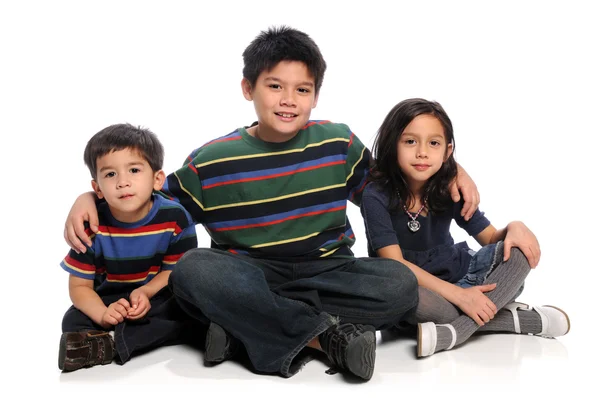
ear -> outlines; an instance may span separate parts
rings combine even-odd
[[[243,78],[241,82],[242,91],[244,96],[248,101],[252,101],[253,100],[252,95],[252,86],[249,80],[245,78]]]
[[[100,188],[99,184],[94,180],[92,180],[91,183],[93,189],[99,199],[103,199],[104,197]]]
[[[447,149],[447,151],[446,156],[444,161],[447,161],[449,159],[453,152],[453,145],[450,143],[449,142]]]
[[[315,97],[312,107],[313,110],[317,105],[319,96],[319,94],[316,94]]]
[[[165,174],[163,170],[158,170],[160,171],[155,172],[154,179],[154,184],[153,186],[154,190],[158,191],[162,188],[166,178]]]

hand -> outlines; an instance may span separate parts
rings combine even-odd
[[[465,202],[460,215],[467,221],[469,220],[478,208],[480,201],[479,193],[475,183],[462,167],[458,166],[458,170],[457,177],[451,182],[449,187],[451,196],[454,202],[459,202],[461,197],[461,192]]]
[[[511,247],[516,247],[520,249],[527,259],[531,268],[536,268],[539,263],[541,255],[541,251],[538,240],[531,230],[523,223],[519,221],[515,221],[508,224],[506,228],[506,236],[504,240],[504,261],[508,260],[510,256]]]
[[[105,311],[102,317],[101,322],[101,326],[106,329],[116,325],[124,321],[130,308],[129,302],[126,299],[122,298],[117,301],[110,304]]]
[[[131,292],[130,297],[131,307],[127,314],[127,319],[132,320],[143,318],[150,309],[151,307],[150,301],[148,296],[146,292],[141,288],[137,288]]]
[[[64,238],[70,247],[78,253],[85,253],[87,249],[84,243],[89,247],[93,243],[85,232],[84,221],[88,221],[93,232],[97,234],[99,221],[95,201],[95,194],[88,192],[78,197],[72,207],[67,217],[64,230]]]
[[[469,288],[461,289],[457,303],[455,303],[464,313],[470,317],[480,326],[482,326],[493,318],[497,312],[497,308],[495,305],[484,293],[494,290],[497,284],[489,284],[487,285],[476,286]]]

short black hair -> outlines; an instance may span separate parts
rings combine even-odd
[[[154,133],[145,128],[136,127],[128,123],[123,124],[115,124],[107,127],[94,135],[87,143],[84,153],[84,161],[90,172],[93,179],[96,179],[97,173],[97,168],[96,163],[98,158],[114,151],[126,149],[137,150],[142,157],[147,161],[154,172],[161,170],[163,166],[164,156],[164,148]]]
[[[298,61],[305,64],[315,81],[315,94],[319,92],[322,84],[326,68],[326,63],[316,43],[305,33],[286,26],[272,27],[266,31],[262,31],[250,44],[243,53],[244,66],[243,75],[254,87],[260,74],[264,71],[271,71],[280,61]]]

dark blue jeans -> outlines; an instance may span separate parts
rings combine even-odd
[[[123,364],[129,360],[132,355],[145,352],[156,347],[197,341],[199,337],[203,339],[207,326],[192,318],[180,308],[169,289],[165,287],[150,299],[151,308],[144,318],[134,321],[125,321],[114,327],[115,334],[114,338],[117,355],[115,359],[117,363]],[[86,315],[72,305],[64,315],[62,323],[62,332],[77,332],[91,330],[105,330],[99,325],[95,323]],[[106,306],[122,298],[129,299],[129,293],[121,293],[100,296]]]
[[[418,301],[416,277],[407,267],[393,260],[376,258],[291,259],[287,261],[266,260],[237,255],[215,249],[195,249],[187,252],[179,261],[170,277],[169,285],[182,308],[195,318],[204,322],[214,321],[242,342],[255,369],[260,372],[281,374],[286,377],[292,376],[300,367],[291,364],[297,354],[314,338],[338,322],[368,324],[380,329],[394,326],[415,309]]]

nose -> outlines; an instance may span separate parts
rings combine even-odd
[[[428,158],[427,149],[427,143],[420,143],[417,149],[417,158]]]
[[[291,88],[290,88],[282,90],[280,101],[280,105],[291,107],[295,107],[296,105],[296,91]]]
[[[124,176],[120,176],[117,182],[117,188],[125,188],[130,186],[131,184],[129,179]]]

